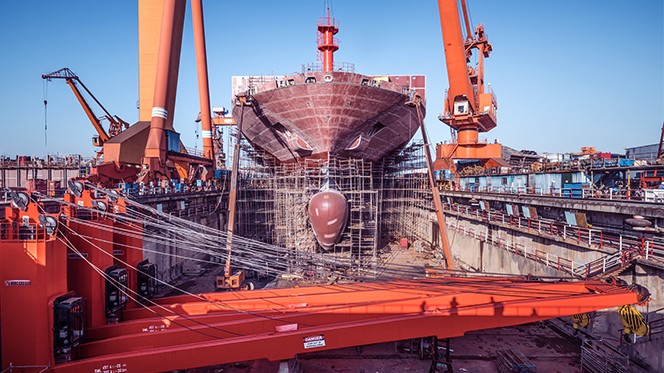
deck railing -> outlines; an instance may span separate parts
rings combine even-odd
[[[474,220],[507,226],[526,231],[533,231],[539,235],[556,236],[564,242],[572,243],[609,253],[588,262],[581,262],[572,260],[539,250],[526,247],[521,244],[508,242],[493,235],[489,238],[486,232],[478,232],[474,229],[460,226],[457,220],[456,224],[447,223],[453,228],[463,234],[480,240],[487,241],[499,247],[524,257],[579,277],[587,278],[609,272],[626,265],[636,258],[640,258],[648,260],[664,260],[664,240],[660,238],[647,238],[623,235],[604,231],[600,229],[574,226],[548,220],[526,218],[519,216],[508,215],[499,211],[478,209],[468,206],[444,203],[443,209]]]
[[[617,191],[613,189],[597,190],[593,190],[585,188],[536,187],[514,186],[506,186],[472,186],[458,187],[451,190],[465,192],[478,193],[522,195],[576,199],[609,200],[616,200],[644,202],[644,197],[635,191],[628,191],[623,190]],[[650,203],[658,203],[656,202],[647,202]]]

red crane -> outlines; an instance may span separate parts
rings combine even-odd
[[[439,144],[436,149],[437,153],[435,168],[456,171],[453,159],[475,159],[487,166],[493,165],[489,160],[493,159],[497,161],[501,158],[501,145],[483,143],[478,140],[478,132],[486,132],[496,127],[497,123],[496,115],[497,103],[494,93],[485,87],[484,72],[484,58],[489,57],[492,47],[488,40],[482,24],[478,25],[472,34],[468,14],[468,9],[465,0],[461,0],[466,36],[464,40],[459,14],[458,0],[438,0],[448,78],[450,86],[445,101],[445,112],[438,118],[453,129],[453,141],[449,144]],[[477,67],[470,66],[473,49],[477,50]]]
[[[96,131],[98,135],[93,138],[93,146],[102,147],[104,143],[114,136],[118,134],[124,129],[128,128],[129,124],[115,115],[111,115],[74,72],[65,67],[56,71],[40,76],[45,80],[49,81],[53,79],[64,79],[71,88],[82,107]],[[105,113],[102,117],[96,116],[94,112],[77,86],[80,85],[94,101]],[[103,127],[100,118],[108,120],[109,124],[108,134]]]
[[[155,13],[149,12],[139,14],[139,23],[146,23],[145,29],[155,35],[159,45],[156,61],[148,55],[148,50],[139,50],[142,57],[155,62],[146,79],[155,79],[150,118],[150,129],[141,163],[147,172],[141,177],[153,180],[167,178],[184,178],[184,171],[177,175],[170,164],[179,164],[181,170],[186,170],[193,164],[204,166],[210,170],[214,168],[214,153],[212,139],[211,109],[210,110],[202,1],[192,0],[192,18],[196,51],[203,141],[203,158],[192,156],[181,152],[178,145],[179,135],[174,132],[172,127],[178,78],[179,63],[186,4],[186,0],[166,0],[162,1],[144,0],[145,8],[162,9],[160,22],[152,24]]]

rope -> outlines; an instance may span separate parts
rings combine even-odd
[[[45,147],[47,147],[47,106],[48,100],[47,102],[48,90],[48,80],[43,80],[43,89],[44,117],[44,133]]]
[[[86,258],[69,240],[66,236],[57,238],[62,242],[71,250],[75,253],[106,280],[112,283],[119,291],[142,307],[161,318],[165,318],[165,316],[160,314],[140,301],[139,297],[145,300],[158,308],[171,314],[180,317],[198,324],[207,327],[227,333],[237,336],[243,336],[243,334],[239,334],[228,330],[221,329],[194,319],[184,314],[181,314],[173,310],[159,304],[149,299],[143,297],[135,291],[116,280],[107,274],[97,266]],[[176,321],[175,319],[169,319],[169,321],[194,332],[213,338],[223,339],[189,327]],[[132,296],[128,293],[134,293],[137,297]]]

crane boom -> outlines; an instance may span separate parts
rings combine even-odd
[[[467,35],[466,40],[463,39],[461,22],[459,18],[459,9],[457,5],[457,0],[439,0],[440,15],[448,77],[450,85],[445,102],[445,113],[441,120],[459,132],[466,130],[487,132],[496,126],[495,112],[497,107],[493,93],[485,93],[484,82],[484,58],[488,57],[492,49],[487,39],[483,25],[477,25],[473,35]],[[478,61],[477,68],[468,65],[473,49],[478,49]],[[461,0],[467,34],[470,30],[465,0]],[[471,136],[470,140],[476,140],[476,136]]]
[[[500,144],[488,144],[480,142],[478,136],[479,132],[486,132],[496,127],[497,123],[496,115],[497,103],[493,92],[485,90],[484,73],[484,58],[488,58],[492,48],[487,39],[483,25],[479,24],[471,35],[468,8],[465,0],[438,0],[439,10],[449,86],[445,100],[445,112],[438,118],[451,127],[453,134],[451,144],[441,144],[437,146],[437,159],[433,167],[438,170],[445,169],[456,171],[454,159],[471,159],[480,161],[486,167],[499,165],[502,151]],[[464,40],[458,2],[461,2],[466,33]],[[477,52],[477,66],[469,66],[474,48]]]
[[[453,105],[454,101],[463,99],[470,100],[471,109],[476,109],[472,84],[468,75],[467,62],[469,55],[464,46],[464,42],[461,25],[458,13],[457,0],[439,0],[441,26],[444,44],[444,51],[446,58],[446,63],[448,78],[450,85],[447,98],[445,111],[448,112]]]
[[[71,89],[97,132],[99,137],[99,141],[95,142],[95,146],[102,146],[111,137],[116,135],[122,131],[122,127],[127,128],[129,124],[116,116],[112,116],[101,103],[92,93],[75,73],[66,67],[48,74],[44,74],[40,77],[49,81],[53,79],[64,79]],[[103,127],[99,118],[97,117],[77,86],[80,85],[85,91],[104,112],[104,116],[110,123],[108,134]]]

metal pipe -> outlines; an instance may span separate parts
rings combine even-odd
[[[231,259],[233,238],[235,219],[237,192],[237,181],[239,169],[240,143],[242,136],[243,114],[245,103],[241,101],[241,105],[240,121],[237,128],[236,140],[234,145],[233,162],[231,173],[231,182],[229,195],[228,210],[227,235],[226,247],[227,249],[227,256],[224,271],[224,275],[227,279],[231,273]]]
[[[199,92],[203,148],[203,157],[210,159],[214,159],[214,155],[212,139],[211,111],[210,106],[209,87],[207,61],[204,24],[202,0],[192,0],[191,4],[192,8],[192,16],[198,78],[198,86]]]
[[[421,102],[419,97],[415,97],[415,105],[418,117],[420,128],[422,134],[424,151],[426,159],[429,183],[433,198],[434,206],[436,211],[440,237],[442,247],[447,269],[455,269],[452,259],[451,251],[446,231],[445,217],[443,213],[443,208],[439,192],[435,182],[432,158],[430,152],[428,141],[420,107],[421,107]]]
[[[466,32],[466,40],[473,40],[473,36],[469,19],[467,5],[465,0],[461,0],[461,4],[462,8],[463,16]]]
[[[168,85],[167,106],[170,113],[169,118],[167,119],[165,128],[168,130],[174,130],[173,123],[177,89],[182,41],[185,15],[186,11],[186,0],[177,0],[177,7],[173,21],[173,35],[170,46],[170,68],[168,76],[169,86]]]

